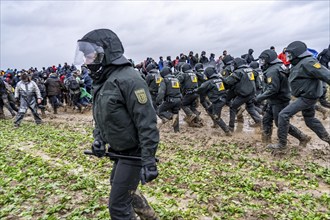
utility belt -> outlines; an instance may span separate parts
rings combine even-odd
[[[171,97],[167,96],[165,99],[166,102],[172,103],[181,101],[181,98],[177,97]]]

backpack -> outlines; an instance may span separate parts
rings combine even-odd
[[[71,78],[73,79],[70,79],[69,84],[69,86],[68,86],[70,90],[74,91],[79,90],[80,90],[80,86],[76,79],[75,78]]]

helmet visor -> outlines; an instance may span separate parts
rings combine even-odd
[[[85,65],[92,64],[101,64],[103,60],[104,56],[104,52],[103,48],[93,43],[78,41],[74,61],[74,65],[80,65],[87,64]]]
[[[266,63],[266,59],[262,57],[259,57],[259,64],[260,66],[264,66]]]

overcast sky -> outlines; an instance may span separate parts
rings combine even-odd
[[[225,48],[234,57],[247,53],[249,48],[253,48],[255,57],[259,56],[262,51],[273,45],[278,53],[286,46],[293,41],[298,40],[304,41],[308,47],[320,51],[328,46],[330,42],[330,4],[328,0],[322,1],[163,1],[37,1],[7,1],[1,0],[1,54],[0,69],[15,68],[19,69],[33,67],[41,68],[66,62],[72,64],[77,40],[83,37],[89,31],[100,28],[107,28],[112,30],[118,35],[122,42],[125,50],[125,56],[132,59],[137,63],[148,57],[153,57],[157,62],[159,57],[170,55],[174,58],[181,53],[188,54],[190,50],[200,54],[203,49],[207,54],[214,53],[218,57]]]

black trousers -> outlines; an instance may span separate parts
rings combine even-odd
[[[158,113],[159,117],[163,117],[167,119],[172,119],[173,115],[174,114],[178,114],[180,109],[181,103],[181,99],[179,98],[172,98],[173,101],[164,101],[158,108]]]
[[[182,108],[186,115],[189,116],[193,114],[198,114],[197,109],[197,103],[199,95],[196,93],[188,93],[184,95],[182,101]]]
[[[278,120],[279,114],[285,107],[289,105],[289,102],[274,104],[268,104],[266,109],[262,120],[263,126],[263,135],[271,137],[272,133],[273,126],[273,122],[275,122],[275,124],[278,128]],[[289,126],[288,133],[299,140],[303,140],[302,139],[307,136],[304,134],[297,128],[291,124],[289,124]],[[286,141],[284,141],[284,142],[280,140],[280,144],[286,145]]]
[[[251,96],[242,97],[244,96],[236,96],[231,104],[230,111],[230,117],[229,126],[230,128],[234,128],[235,126],[235,120],[238,108],[245,103],[247,112],[248,112],[256,124],[261,122],[261,118],[260,116],[255,109],[254,102],[253,104],[253,99],[254,95],[249,95]]]
[[[287,106],[279,113],[278,120],[278,137],[280,142],[286,143],[287,139],[288,132],[290,127],[290,125],[289,121],[291,117],[300,111],[302,111],[302,114],[304,118],[305,124],[312,130],[316,133],[319,138],[325,141],[328,141],[329,135],[328,133],[320,121],[316,118],[315,117],[315,105],[317,101],[316,99],[309,99],[301,97],[300,97],[295,100],[295,101],[291,103]]]
[[[133,195],[137,188],[140,180],[140,174],[142,166],[140,161],[135,160],[118,159],[114,163],[110,179],[111,189],[109,201],[109,209],[110,215],[112,220],[125,220],[134,219],[135,212],[134,212],[132,204],[133,200]]]

